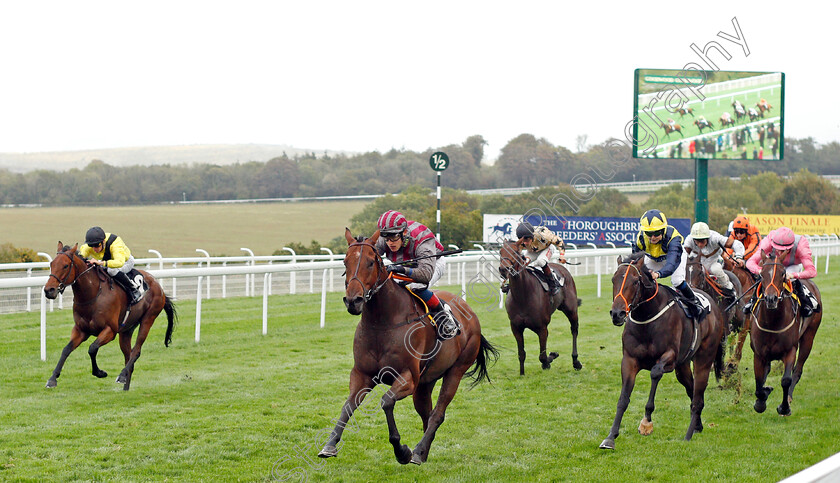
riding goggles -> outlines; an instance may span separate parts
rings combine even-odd
[[[658,229],[660,230],[646,232],[647,236],[651,238],[664,235],[665,229]]]
[[[402,238],[402,234],[400,233],[396,233],[398,234],[390,234],[384,235],[384,238],[388,241],[397,241],[401,239]]]
[[[741,229],[737,228],[733,230],[735,234],[746,235],[747,233],[747,229]]]

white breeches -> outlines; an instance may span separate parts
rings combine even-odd
[[[119,268],[107,268],[107,271],[110,276],[114,276],[119,272],[127,273],[134,267],[135,261],[133,257],[134,256],[130,256],[123,266]]]
[[[416,290],[423,287],[428,287],[430,290],[436,283],[446,272],[446,264],[445,257],[438,257],[435,266],[435,268],[428,284],[416,283],[412,283],[408,285],[409,289]]]
[[[712,276],[716,277],[718,284],[725,289],[730,290],[733,288],[732,282],[726,274],[721,264],[716,261],[716,259],[707,258],[703,260],[703,264]]]
[[[686,257],[684,253],[680,258],[680,262],[677,268],[671,276],[671,283],[675,288],[685,280],[685,273]],[[658,262],[649,257],[645,256],[644,258],[646,267],[652,271],[657,271],[663,268],[666,264],[666,259]]]

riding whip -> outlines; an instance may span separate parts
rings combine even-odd
[[[399,262],[392,263],[392,265],[401,265],[415,262],[415,261],[429,258],[433,258],[451,255],[462,253],[464,249],[453,250],[443,251],[436,254],[424,256],[417,257],[412,259]]]
[[[724,309],[724,312],[727,312],[735,305],[751,290],[761,281],[759,280],[758,280],[751,286],[748,289],[744,290],[743,294],[737,298]]]

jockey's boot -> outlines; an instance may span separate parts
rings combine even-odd
[[[734,300],[737,296],[733,285],[730,282],[730,286],[728,288],[723,286],[721,286],[722,293],[724,297],[730,300]]]
[[[142,296],[140,292],[134,286],[130,281],[126,273],[121,272],[117,272],[113,277],[115,281],[124,288],[129,296],[129,306],[132,306],[139,302]]]
[[[805,286],[800,279],[793,279],[793,286],[800,300],[800,315],[803,317],[810,317],[817,310],[818,304],[815,298]]]
[[[546,276],[548,280],[550,295],[553,296],[557,294],[561,288],[559,283],[555,275],[552,271],[548,264],[543,266],[543,272]]]
[[[437,334],[439,339],[444,340],[450,339],[461,333],[461,328],[459,324],[452,313],[448,304],[441,299],[439,306],[430,309],[430,311],[437,324]]]
[[[501,292],[507,294],[509,290],[509,280],[505,279],[501,282],[500,288]]]
[[[680,292],[689,302],[688,307],[692,317],[693,318],[699,321],[704,309],[698,297],[684,280],[680,285],[676,287]]]

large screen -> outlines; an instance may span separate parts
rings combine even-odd
[[[784,151],[784,73],[646,69],[636,69],[635,74],[633,138],[633,157],[638,158],[689,159],[782,160]]]

